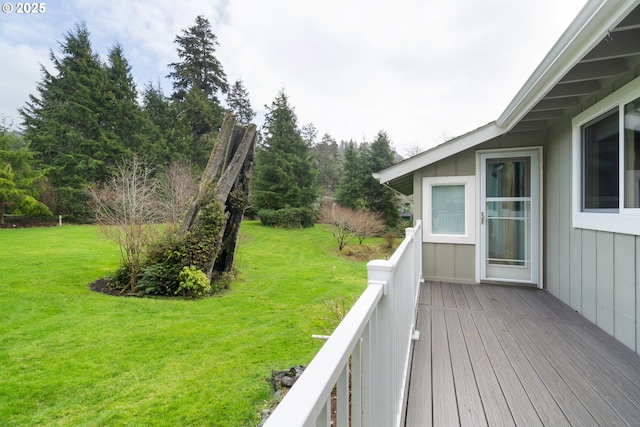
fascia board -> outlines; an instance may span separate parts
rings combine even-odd
[[[639,4],[640,0],[629,1],[609,0],[591,0],[585,6],[545,57],[496,122],[498,126],[510,130],[553,88],[568,71],[572,68],[594,47],[599,43],[608,32]]]
[[[443,159],[458,153],[506,133],[506,129],[500,128],[493,122],[455,139],[442,144],[420,154],[388,168],[374,175],[381,183],[385,184],[392,180],[411,173],[424,167]]]

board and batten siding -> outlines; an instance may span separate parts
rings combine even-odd
[[[544,247],[545,283],[548,291],[631,349],[640,355],[640,295],[637,290],[640,279],[640,236],[573,228],[571,222],[571,120],[565,119],[550,128],[544,154],[544,217],[545,243]]]
[[[424,218],[422,210],[423,204],[423,190],[422,186],[424,177],[443,177],[476,175],[476,156],[477,150],[483,150],[505,148],[517,148],[543,145],[545,137],[543,132],[517,133],[505,135],[486,142],[475,148],[464,151],[418,170],[414,175],[414,218]],[[423,275],[426,280],[463,283],[476,283],[476,244],[423,243]],[[477,216],[473,220],[478,221]]]

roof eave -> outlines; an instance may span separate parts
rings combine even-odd
[[[602,40],[615,25],[640,3],[640,0],[629,1],[609,0],[591,0],[585,6],[545,57],[497,120],[496,125],[510,131],[588,52]]]

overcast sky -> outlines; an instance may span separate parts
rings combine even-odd
[[[257,116],[256,123],[261,126],[265,104],[270,105],[280,89],[284,89],[298,117],[299,126],[312,122],[321,134],[328,133],[338,140],[371,141],[379,130],[385,130],[399,153],[404,154],[416,147],[429,148],[448,138],[465,133],[496,119],[584,5],[586,0],[324,0],[178,0],[55,0],[43,3],[46,10],[41,14],[16,14],[18,2],[8,2],[14,12],[0,14],[0,115],[13,120],[15,126],[21,124],[17,109],[23,106],[41,78],[40,64],[53,71],[49,58],[50,49],[59,56],[58,43],[75,24],[84,21],[89,29],[94,50],[103,57],[116,41],[122,45],[140,91],[148,82],[160,83],[168,95],[171,91],[167,64],[177,60],[175,36],[194,24],[196,16],[203,15],[209,20],[219,43],[217,54],[230,83],[242,78]]]

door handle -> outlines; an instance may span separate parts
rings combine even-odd
[[[484,212],[481,212],[481,225],[485,225],[484,224],[485,215]]]

